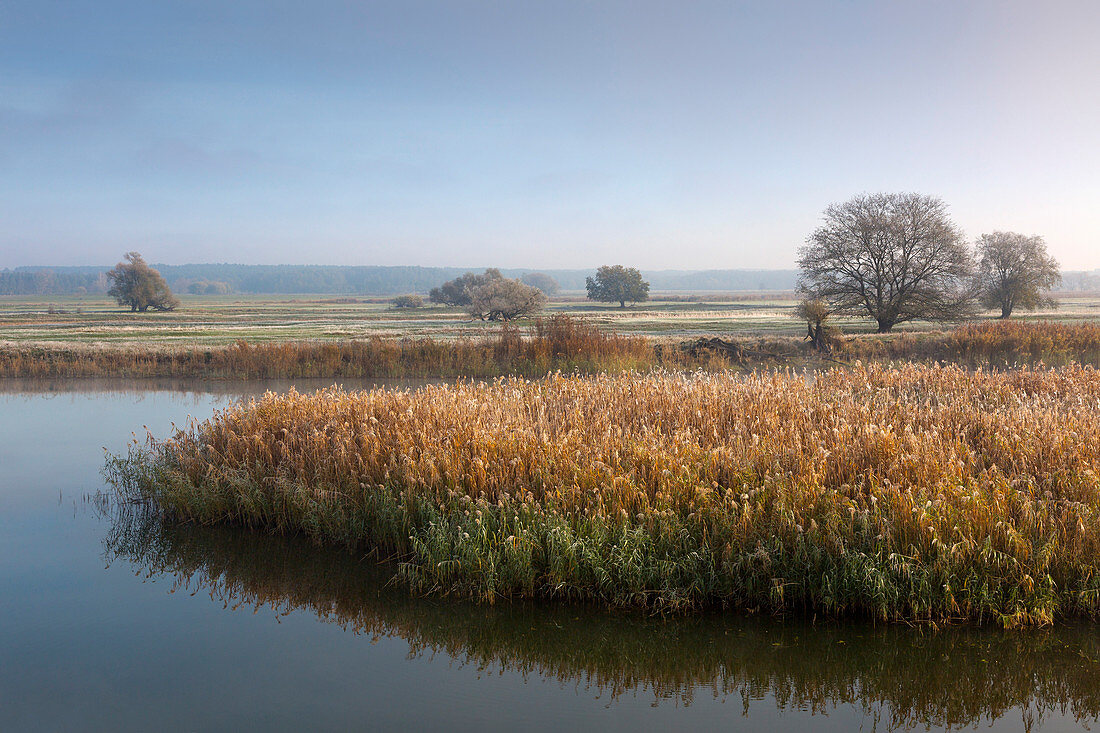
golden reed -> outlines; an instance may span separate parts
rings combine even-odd
[[[787,372],[564,376],[394,390],[274,394],[226,408],[209,419],[111,461],[108,468],[124,492],[154,501],[172,516],[205,523],[227,522],[307,534],[321,541],[391,554],[400,560],[402,577],[418,591],[458,593],[489,601],[508,596],[583,599],[612,605],[685,610],[716,606],[872,617],[887,620],[993,620],[1005,625],[1046,624],[1060,617],[1097,614],[1100,604],[1100,371],[1089,367],[993,372],[934,365],[858,366],[816,374]]]

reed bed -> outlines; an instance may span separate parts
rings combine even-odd
[[[226,522],[290,532],[361,551],[374,550],[400,560],[400,576],[417,592],[460,594],[488,601],[503,597],[586,600],[614,606],[680,611],[719,607],[862,616],[885,620],[995,621],[1004,625],[1042,624],[1100,611],[1100,371],[1086,367],[992,373],[945,366],[910,365],[899,368],[856,366],[810,376],[789,372],[569,376],[423,387],[419,390],[272,394],[227,408],[160,441],[153,438],[108,463],[109,474],[125,494],[154,502],[176,518],[204,523]]]

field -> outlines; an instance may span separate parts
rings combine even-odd
[[[1100,613],[1100,372],[1090,367],[982,372],[954,366],[845,367],[813,376],[783,372],[577,376],[429,386],[417,390],[273,394],[232,406],[163,440],[154,439],[109,462],[109,473],[127,499],[153,502],[175,519],[261,527],[396,559],[404,582],[421,593],[454,593],[486,601],[514,597],[589,601],[612,606],[678,611],[715,607],[912,621],[986,621],[1014,627]]]
[[[282,341],[412,337],[442,340],[477,337],[496,332],[500,326],[470,320],[461,310],[437,307],[409,310],[393,308],[386,299],[330,298],[315,296],[183,296],[183,306],[176,312],[133,314],[102,297],[64,297],[52,299],[0,296],[0,346],[151,345],[186,347],[227,345],[242,340],[254,343]],[[547,314],[565,313],[580,317],[611,333],[643,336],[665,341],[678,341],[703,336],[802,336],[805,328],[790,316],[796,301],[793,292],[694,295],[656,294],[651,302],[626,308],[592,303],[576,295],[551,301]],[[1100,294],[1061,294],[1059,310],[1021,318],[1025,320],[1043,319],[1066,323],[1100,321]],[[944,327],[914,322],[897,328],[900,333],[940,330]],[[872,325],[866,321],[844,322],[845,332],[868,333]]]

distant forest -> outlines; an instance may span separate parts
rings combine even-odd
[[[481,271],[485,268],[420,267],[416,266],[322,266],[207,264],[177,265],[154,264],[175,292],[186,294],[193,283],[218,282],[227,283],[233,292],[260,294],[346,294],[378,296],[425,292],[468,271]],[[790,290],[795,287],[796,270],[716,270],[694,271],[665,270],[642,272],[653,290],[689,291]],[[0,271],[0,295],[53,295],[106,292],[107,284],[104,274],[110,267],[63,267],[25,267]],[[594,274],[595,270],[528,269],[502,269],[503,276],[517,278],[529,272],[544,272],[554,277],[565,291],[584,291],[586,277]]]
[[[195,284],[224,283],[235,293],[258,294],[331,294],[383,296],[411,293],[423,293],[468,271],[480,271],[485,268],[422,267],[414,266],[323,266],[208,264],[174,265],[154,264],[176,293],[188,293]],[[676,270],[642,271],[654,291],[704,292],[794,290],[797,270],[728,270]],[[103,294],[107,288],[105,273],[110,266],[19,267],[13,270],[0,270],[0,295],[44,295]],[[545,272],[556,279],[564,291],[584,292],[585,277],[594,274],[594,270],[569,270],[501,269],[505,277],[517,278],[529,272]],[[1100,270],[1089,272],[1065,272],[1061,290],[1082,291],[1100,291]]]

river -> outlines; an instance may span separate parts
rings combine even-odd
[[[681,728],[754,731],[942,729],[1071,730],[1095,723],[1100,712],[1100,633],[1084,622],[1045,630],[936,629],[715,614],[680,619],[615,614],[582,607],[503,603],[485,607],[446,598],[415,598],[389,581],[393,569],[374,560],[314,546],[302,540],[230,528],[169,524],[144,507],[120,504],[104,492],[104,451],[122,452],[134,433],[163,435],[192,416],[202,418],[227,401],[291,383],[95,382],[19,383],[0,383],[0,730],[287,730],[412,729],[639,730]]]

